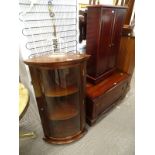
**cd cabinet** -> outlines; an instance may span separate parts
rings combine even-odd
[[[113,73],[116,69],[116,64],[120,43],[124,21],[127,9],[127,7],[117,6],[97,5],[93,5],[95,6],[88,6],[87,17],[87,21],[86,48],[86,53],[92,56],[90,58],[88,61],[87,66],[87,78],[89,82],[96,84],[105,79]]]
[[[32,81],[32,84],[34,88],[36,99],[41,120],[44,133],[44,140],[50,143],[59,144],[69,143],[74,141],[82,137],[86,133],[85,122],[85,100],[84,102],[85,94],[85,84],[86,66],[86,62],[89,56],[84,54],[52,54],[48,56],[41,56],[33,58],[27,59],[29,60],[24,61],[29,67],[30,72]]]

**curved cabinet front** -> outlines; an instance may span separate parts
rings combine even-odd
[[[84,102],[85,86],[85,75],[86,61],[89,56],[83,56],[79,62],[76,61],[78,59],[69,59],[71,62],[69,65],[67,64],[60,65],[63,64],[55,61],[54,65],[52,66],[53,61],[51,59],[51,65],[49,62],[48,64],[38,63],[38,65],[29,64],[29,61],[33,62],[34,60],[25,61],[25,63],[29,65],[29,69],[31,74],[33,87],[35,92],[37,102],[43,128],[45,137],[44,136],[44,140],[51,143],[60,144],[69,143],[78,139],[83,136],[86,132],[85,125],[85,109],[84,111],[85,106]]]

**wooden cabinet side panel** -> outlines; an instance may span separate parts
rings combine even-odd
[[[30,74],[31,74],[32,82],[34,89],[37,103],[38,109],[40,115],[42,126],[44,133],[45,137],[49,137],[50,136],[50,132],[48,124],[47,113],[47,109],[46,105],[47,107],[46,102],[44,96],[42,92],[40,77],[40,73],[39,69],[29,66]]]
[[[85,127],[85,116],[86,118],[85,111],[85,95],[86,87],[85,89],[86,85],[86,62],[82,63],[81,62],[80,69],[81,84],[80,99],[80,128],[82,131]]]
[[[135,64],[135,39],[134,37],[122,36],[120,45],[120,49],[118,54],[117,63],[117,67],[121,70],[127,73],[132,75],[134,70]]]
[[[101,20],[100,21],[101,15],[101,9],[99,8],[100,9],[92,8],[88,8],[87,19],[87,31],[86,38],[87,42],[86,51],[87,54],[91,55],[91,56],[88,61],[87,66],[87,71],[88,75],[95,76],[96,76],[96,67],[97,59],[96,61],[97,55],[97,53],[99,41],[100,28]]]
[[[43,96],[42,95],[41,84],[40,86],[41,82],[40,84],[39,71],[37,68],[36,68],[29,66],[29,69],[31,76],[32,81],[31,82],[33,86],[36,98],[37,97]]]

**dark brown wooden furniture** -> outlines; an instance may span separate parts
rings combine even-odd
[[[134,4],[135,0],[121,0],[121,6],[128,6],[128,9],[126,14],[125,23],[127,25],[131,24],[130,23],[131,18],[134,6]],[[119,0],[116,0],[115,5],[118,5]]]
[[[90,58],[88,61],[87,66],[87,74],[88,74],[87,78],[89,82],[97,83],[104,79],[113,73],[116,69],[116,61],[120,43],[122,28],[124,23],[127,7],[115,6],[95,5],[94,6],[90,6],[88,7],[87,18],[87,29],[86,42],[87,40],[86,53],[92,56]]]
[[[82,137],[86,133],[85,122],[85,100],[84,102],[85,94],[85,87],[86,61],[89,56],[82,54],[54,54],[47,56],[42,56],[26,60],[25,62],[29,67],[30,72],[37,102],[41,120],[44,133],[44,140],[50,143],[60,144],[69,143],[74,141]]]
[[[124,3],[128,6],[128,8],[125,20],[125,24],[128,25],[130,24],[132,14],[134,6],[135,0],[125,0],[128,2]]]
[[[87,31],[86,42],[87,40],[86,49],[86,53],[92,55],[88,61],[87,68],[87,79],[88,79],[86,91],[86,115],[87,121],[89,125],[93,125],[98,119],[109,111],[117,102],[125,96],[128,90],[131,77],[131,75],[123,70],[122,64],[121,62],[127,61],[121,57],[123,54],[119,52],[121,38],[122,36],[122,30],[124,23],[126,15],[127,7],[115,6],[95,5],[97,6],[89,6],[87,13]]]
[[[124,34],[121,38],[120,49],[118,53],[117,62],[117,68],[118,68],[122,71],[131,75],[131,77],[134,71],[135,65],[135,36],[132,34],[129,35],[131,36],[125,35]]]
[[[89,125],[93,125],[99,117],[103,115],[115,105],[116,105],[117,101],[125,96],[127,92],[130,79],[130,76],[127,74],[123,72],[119,71],[115,71],[113,74],[101,82],[97,84],[95,84],[87,83],[86,94],[86,114],[87,122]]]

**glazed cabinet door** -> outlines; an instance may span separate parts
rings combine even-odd
[[[110,47],[108,58],[108,64],[107,62],[108,66],[107,65],[108,69],[111,69],[115,67],[116,65],[117,57],[120,43],[122,31],[122,29],[124,22],[126,10],[124,9],[115,9],[114,26],[113,24],[112,33]]]
[[[82,54],[77,54],[72,53],[62,54],[53,54],[53,53],[49,55],[37,56],[24,61],[29,67],[30,72],[33,86],[37,103],[41,121],[44,134],[44,140],[49,143],[58,144],[63,144],[70,143],[79,139],[83,137],[87,131],[85,127],[85,105],[84,98],[85,100],[86,66],[86,62],[90,55]]]
[[[114,21],[115,11],[111,8],[102,8],[101,25],[100,33],[100,37],[98,53],[97,58],[98,56],[97,67],[98,65],[97,71],[98,75],[102,74],[108,70],[109,57],[109,53],[111,49],[111,44],[112,32]]]
[[[63,138],[70,136],[72,136],[79,132],[80,132],[81,127],[80,126],[80,109],[81,97],[81,88],[82,90],[81,82],[80,67],[78,64],[77,66],[61,69],[41,69],[41,77],[42,89],[43,93],[45,96],[45,100],[47,114],[46,114],[48,122],[48,126],[50,133],[50,137]]]

